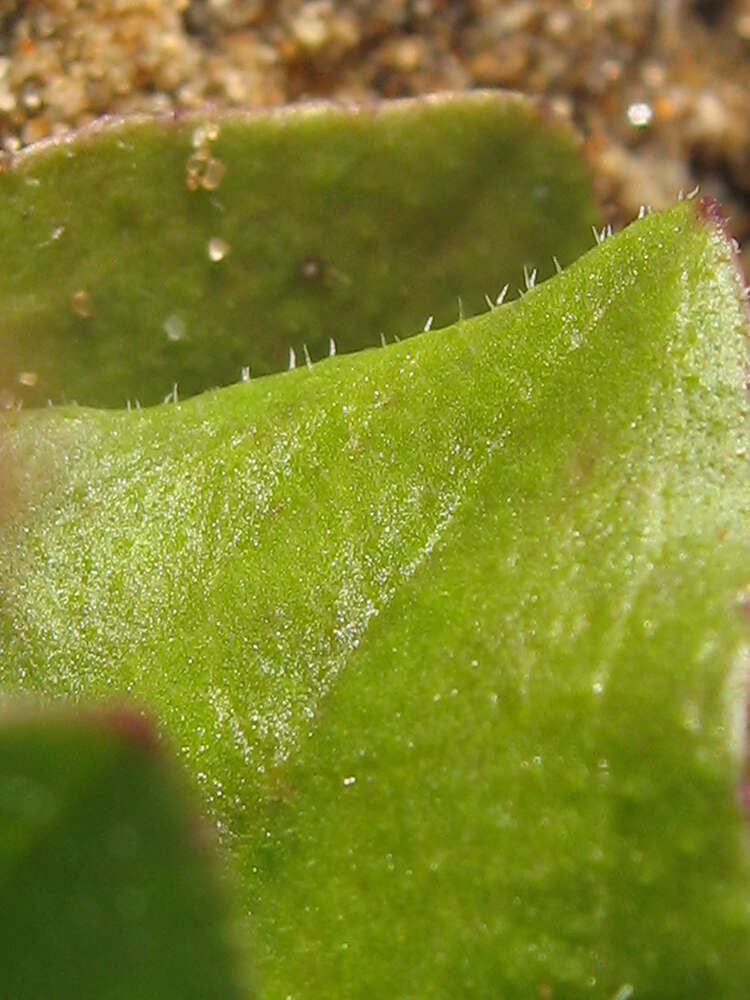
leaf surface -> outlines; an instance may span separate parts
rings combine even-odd
[[[750,574],[746,312],[727,241],[691,202],[634,224],[514,303],[405,342],[140,412],[105,413],[75,408],[5,416],[0,453],[6,476],[0,632],[4,689],[84,698],[115,690],[145,699],[162,714],[243,872],[247,902],[256,923],[265,996],[376,996],[462,997],[745,998],[750,980],[747,829],[742,807],[748,643],[741,607]]]

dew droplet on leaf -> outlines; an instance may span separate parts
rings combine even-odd
[[[87,291],[83,289],[78,289],[71,297],[71,305],[75,313],[82,318],[89,318],[93,312],[93,306],[91,298]]]
[[[184,338],[186,330],[185,322],[178,314],[172,313],[163,321],[162,328],[170,342],[176,342]]]
[[[206,161],[201,178],[201,185],[206,190],[212,191],[218,188],[226,172],[226,166],[222,161],[212,156]]]
[[[186,165],[185,183],[188,190],[195,191],[200,185],[206,162],[211,158],[209,150],[204,147],[198,149],[187,158]]]
[[[214,236],[208,241],[207,250],[209,258],[212,262],[220,262],[229,253],[231,248],[227,242],[221,238]]]

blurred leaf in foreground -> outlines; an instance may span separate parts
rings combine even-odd
[[[240,988],[236,927],[231,926],[219,894],[214,863],[200,842],[201,830],[147,723],[134,712],[118,710],[77,714],[45,713],[3,717],[0,727],[0,896],[4,915],[0,926],[1,993],[10,1000],[68,1000],[183,1000],[187,998],[247,998],[251,994]]]

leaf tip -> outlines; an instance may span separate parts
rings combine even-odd
[[[697,213],[700,220],[713,228],[721,236],[727,247],[742,289],[741,296],[745,306],[748,326],[750,329],[750,301],[748,297],[748,284],[745,276],[739,251],[739,245],[736,239],[730,233],[727,219],[718,200],[710,196],[702,196],[697,202]]]

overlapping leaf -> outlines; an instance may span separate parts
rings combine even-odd
[[[197,823],[146,722],[134,713],[119,710],[85,715],[46,713],[4,718],[0,731],[0,889],[3,901],[0,941],[3,995],[18,1000],[55,996],[61,1000],[100,997],[162,1000],[166,997],[203,998],[208,997],[245,998],[237,959],[239,925],[233,926],[218,896],[218,888]]]
[[[509,281],[518,282],[523,266],[550,274],[554,253],[564,265],[590,245],[590,229],[596,218],[589,181],[571,132],[558,123],[544,121],[538,107],[516,95],[478,93],[362,106],[309,105],[280,111],[103,123],[71,138],[23,153],[0,178],[3,238],[0,244],[0,407],[67,402],[114,407],[160,402],[176,385],[180,396],[238,381],[243,368],[255,375],[287,368],[290,347],[302,364],[305,349],[314,360],[328,354],[331,339],[344,352],[419,331],[431,314],[437,327],[451,322],[461,309],[474,314]]]

